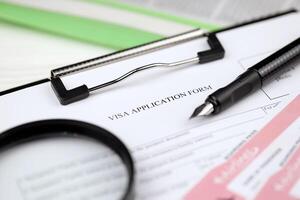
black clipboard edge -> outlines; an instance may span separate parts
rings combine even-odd
[[[215,33],[219,33],[230,30],[238,28],[244,26],[252,24],[259,22],[264,21],[278,17],[289,14],[293,13],[298,12],[298,10],[293,8],[286,11],[273,14],[256,18],[252,20],[246,21],[239,24],[239,23],[232,26],[230,26],[226,28],[214,31],[212,32]]]
[[[230,30],[235,29],[241,27],[259,22],[264,21],[278,17],[289,14],[294,13],[299,11],[296,9],[291,9],[286,11],[274,14],[268,15],[264,17],[260,17],[256,19],[251,20],[238,24],[219,30],[214,31],[211,33],[219,33]],[[45,79],[39,80],[34,82],[19,86],[7,90],[1,91],[0,92],[0,96],[1,96],[14,92],[24,89],[50,81],[51,80],[47,78]],[[119,51],[115,52],[113,53],[119,53],[117,52]],[[119,52],[123,51],[125,50],[122,50]],[[147,45],[146,43],[145,45]]]
[[[51,80],[47,78],[45,79],[44,79],[33,82],[23,85],[19,86],[0,92],[0,96],[1,96],[14,92],[30,87],[44,83],[49,81]]]

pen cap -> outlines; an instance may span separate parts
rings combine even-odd
[[[252,67],[248,69],[251,70],[256,70],[260,75],[262,79],[262,82],[265,83],[269,80],[271,80],[285,71],[289,70],[290,67],[294,66],[300,62],[300,38],[298,38],[286,46],[275,52],[275,53],[256,64]]]

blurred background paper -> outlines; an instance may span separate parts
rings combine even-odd
[[[210,31],[229,25],[253,18],[292,8],[300,8],[300,0],[289,0],[285,1],[275,0],[257,0],[249,1],[227,0],[215,0],[211,1],[193,0],[85,0],[0,0],[0,55],[0,91],[49,77],[50,70],[56,68],[86,59],[153,41],[196,28],[200,28]]]
[[[122,0],[122,2],[134,3],[136,5],[144,6],[150,9],[153,9],[163,11],[192,19],[220,25],[228,25],[241,22],[241,21],[250,20],[257,17],[281,11],[292,8],[300,8],[300,0],[253,0],[249,1],[231,0],[170,0]]]

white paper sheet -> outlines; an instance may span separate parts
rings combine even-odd
[[[226,50],[226,55],[224,59],[208,64],[191,66],[174,69],[161,68],[139,74],[117,85],[92,94],[88,99],[65,106],[61,106],[53,92],[49,83],[42,84],[0,97],[0,132],[20,124],[41,119],[66,118],[81,120],[101,126],[111,131],[123,140],[131,150],[135,160],[137,175],[136,189],[137,199],[180,199],[214,166],[224,160],[224,156],[233,151],[264,125],[266,121],[292,99],[299,92],[300,78],[300,68],[296,67],[288,72],[289,76],[282,76],[282,81],[278,81],[265,87],[218,116],[193,120],[188,119],[195,107],[202,103],[208,94],[230,82],[254,62],[271,53],[297,38],[300,33],[300,27],[294,25],[300,23],[300,14],[291,14],[289,15],[218,34],[220,40]],[[131,69],[148,63],[174,61],[195,56],[197,51],[209,48],[205,39],[199,39],[163,50],[89,71],[63,78],[64,83],[70,88],[83,84],[91,86],[107,81],[118,76]],[[29,175],[41,173],[38,169],[39,164],[35,162],[32,166],[32,171],[23,169],[21,165],[15,169],[13,173],[7,173],[10,169],[8,165],[0,168],[0,175],[5,171],[10,182],[0,182],[0,187],[10,188],[5,194],[0,192],[0,199],[15,200],[24,198],[28,200],[38,199],[36,191],[30,186],[31,182],[26,183],[23,189],[17,186],[17,181],[22,180]],[[70,191],[66,195],[72,199],[100,199],[97,195],[97,187],[85,190],[72,190],[58,185],[54,188],[43,188],[38,195],[47,194],[48,199],[68,199],[63,196],[57,196],[58,191]],[[51,163],[52,167],[74,159],[83,159],[95,154],[99,151],[92,149],[85,154],[81,154],[80,158],[60,158]],[[78,153],[84,147],[78,146]]]

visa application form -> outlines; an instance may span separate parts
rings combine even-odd
[[[225,58],[208,64],[196,65],[174,68],[160,68],[139,74],[117,85],[92,94],[88,99],[65,106],[61,106],[52,90],[49,82],[8,94],[0,97],[0,132],[24,123],[44,119],[64,118],[80,120],[92,123],[111,131],[126,143],[130,149],[135,161],[137,174],[136,189],[136,199],[181,199],[213,168],[224,161],[226,157],[249,139],[300,92],[300,66],[290,66],[289,70],[273,82],[221,114],[213,117],[189,120],[190,115],[196,106],[203,102],[207,95],[230,82],[249,67],[283,46],[299,37],[300,33],[300,14],[294,13],[217,34],[226,51]],[[108,193],[99,193],[98,189],[105,186],[105,181],[95,180],[97,174],[79,173],[92,168],[101,167],[101,157],[94,156],[99,153],[97,149],[86,151],[82,145],[73,150],[75,157],[66,156],[49,163],[48,167],[39,169],[39,163],[47,163],[47,158],[43,158],[37,163],[27,158],[10,159],[0,167],[0,177],[6,176],[6,179],[0,179],[0,188],[6,188],[4,193],[0,192],[0,199],[15,200],[24,199],[28,200],[49,199],[111,199],[123,189],[117,184],[124,176],[113,176],[116,170],[106,171],[107,175],[112,175],[111,185],[117,185]],[[196,52],[208,48],[206,38],[200,38],[186,43],[148,54],[63,78],[65,84],[69,89],[84,84],[90,87],[110,80],[136,67],[155,62],[170,62],[196,56]],[[86,160],[81,166],[73,165],[77,159]],[[28,167],[24,167],[20,162],[26,162]],[[32,154],[36,153],[37,149],[32,149]],[[52,143],[53,149],[57,143]]]

